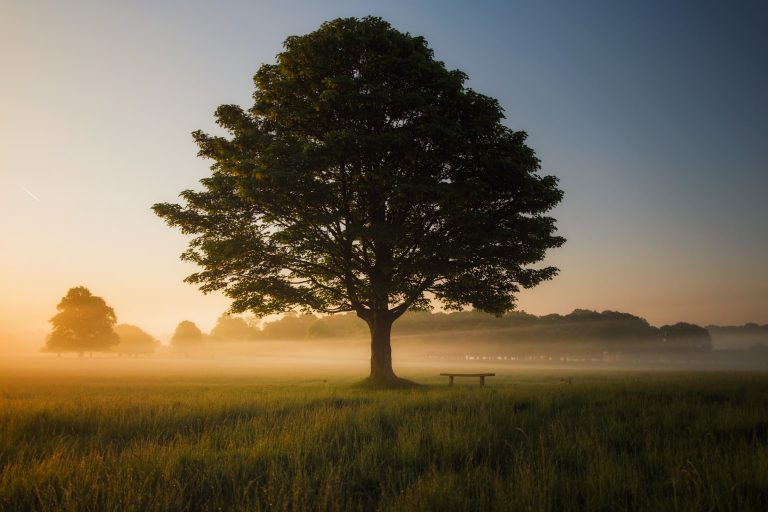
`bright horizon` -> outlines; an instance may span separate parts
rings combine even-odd
[[[216,131],[212,111],[222,103],[250,106],[251,76],[262,63],[272,63],[286,36],[308,33],[334,17],[378,15],[398,29],[425,37],[440,60],[469,74],[469,86],[500,101],[512,129],[525,130],[546,174],[558,176],[566,199],[553,213],[567,245],[551,252],[546,262],[560,267],[560,276],[518,296],[518,309],[534,314],[567,313],[577,308],[630,312],[658,325],[683,321],[701,324],[768,323],[768,204],[765,200],[768,122],[767,11],[764,5],[672,7],[660,2],[629,7],[597,2],[581,5],[489,2],[474,10],[458,2],[369,2],[364,8],[355,2],[229,2],[220,7],[205,3],[11,2],[0,4],[0,56],[4,64],[0,90],[0,235],[0,332],[24,337],[31,346],[41,346],[57,303],[70,287],[84,285],[115,309],[119,323],[135,324],[165,341],[180,320],[192,320],[206,333],[229,304],[220,294],[205,295],[181,281],[195,268],[178,260],[188,240],[149,211],[153,203],[170,200],[208,174],[209,162],[197,158],[191,130]]]

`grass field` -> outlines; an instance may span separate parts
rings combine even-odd
[[[353,377],[280,379],[276,376],[258,379],[246,374],[109,375],[109,371],[88,375],[7,372],[0,377],[0,510],[506,510],[766,510],[768,506],[768,374],[514,372],[510,370],[480,389],[473,380],[450,388],[435,373],[402,375],[428,384],[423,390],[369,391],[352,387]],[[561,381],[562,376],[573,377],[572,385]]]

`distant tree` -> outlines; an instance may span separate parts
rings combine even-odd
[[[667,343],[668,349],[679,350],[695,350],[700,351],[711,350],[712,346],[711,336],[708,330],[698,325],[681,322],[673,325],[665,325],[660,328],[661,337],[663,342]]]
[[[564,336],[568,338],[576,338],[617,342],[645,341],[654,342],[660,338],[659,330],[651,325],[644,319],[631,314],[614,311],[604,311],[600,313],[591,310],[577,309],[571,313],[558,318],[554,323],[560,325]]]
[[[357,315],[350,313],[341,313],[334,315],[327,315],[318,319],[310,325],[307,330],[307,338],[360,338],[369,333],[368,327]]]
[[[172,337],[171,342],[174,347],[180,349],[186,349],[198,347],[201,343],[203,339],[203,333],[192,321],[184,320],[178,324]]]
[[[333,330],[329,324],[320,319],[319,319],[308,326],[306,336],[308,338],[314,339],[319,338],[330,338],[339,337],[339,333]]]
[[[114,310],[106,304],[103,298],[93,295],[87,287],[79,286],[70,289],[57,306],[58,313],[50,319],[53,329],[47,338],[46,350],[59,353],[66,352],[76,352],[80,354],[87,352],[105,352],[118,343],[120,339],[113,329],[116,322],[116,316]]]
[[[264,64],[255,75],[254,105],[247,111],[236,105],[221,105],[216,112],[217,123],[231,134],[231,139],[194,132],[200,156],[213,160],[211,176],[201,180],[204,191],[182,191],[183,204],[155,204],[154,212],[193,238],[183,257],[203,268],[186,279],[206,292],[219,290],[232,299],[232,312],[251,311],[260,316],[294,310],[325,313],[353,312],[367,323],[371,338],[371,382],[383,385],[401,385],[392,368],[390,336],[393,322],[409,310],[430,309],[432,299],[451,309],[473,308],[500,315],[514,308],[514,293],[556,276],[556,267],[531,267],[543,259],[547,250],[563,243],[548,212],[559,203],[563,195],[554,176],[540,175],[540,163],[533,150],[525,144],[526,133],[505,127],[503,110],[498,101],[466,87],[467,75],[436,60],[424,38],[397,31],[377,17],[334,19],[308,35],[288,37],[276,64]]]
[[[118,324],[114,329],[120,340],[114,350],[121,354],[134,354],[152,353],[158,348],[160,342],[137,326],[128,324]]]
[[[713,339],[713,345],[723,349],[746,349],[755,344],[768,344],[768,325],[759,325],[755,323],[749,323],[739,326],[723,326],[711,325],[706,327]]]
[[[259,329],[249,324],[244,318],[225,313],[220,316],[211,332],[211,336],[223,340],[252,340],[258,338],[260,334]]]
[[[308,334],[308,330],[311,325],[317,321],[316,315],[300,315],[293,312],[288,312],[280,319],[272,322],[266,323],[262,331],[262,337],[265,339],[274,339],[297,340],[305,339]]]

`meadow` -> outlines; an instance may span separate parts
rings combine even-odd
[[[377,391],[355,388],[356,377],[344,373],[325,379],[320,372],[282,377],[277,373],[259,377],[246,371],[141,373],[22,370],[5,368],[0,377],[0,510],[142,511],[167,510],[554,510],[765,510],[768,506],[768,373],[629,372],[510,369],[489,380],[485,388],[461,379],[452,389],[435,372],[411,368],[402,375],[426,384],[422,389]]]

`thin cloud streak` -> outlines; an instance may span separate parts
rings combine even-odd
[[[20,188],[25,192],[33,199],[39,202],[41,201],[39,197],[37,196],[24,186],[20,184]]]

